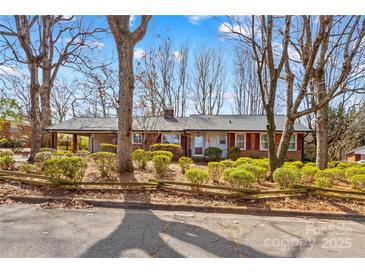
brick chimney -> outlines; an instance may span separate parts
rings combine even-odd
[[[170,119],[168,120],[174,119],[174,108],[172,107],[165,107],[163,111],[164,111],[164,118],[166,119]]]

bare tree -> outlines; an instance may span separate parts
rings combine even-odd
[[[214,115],[219,114],[224,102],[225,76],[223,57],[222,53],[213,49],[202,48],[194,53],[194,67],[192,73],[192,88],[194,106],[197,113],[202,114]]]
[[[118,125],[117,150],[117,155],[118,171],[121,173],[126,172],[130,172],[133,170],[133,166],[131,154],[132,150],[131,136],[132,130],[132,119],[133,105],[134,83],[133,54],[136,43],[142,39],[146,33],[148,24],[152,16],[142,16],[140,25],[131,33],[129,24],[130,16],[107,16],[108,22],[116,44],[118,53],[119,73],[119,94]]]
[[[65,78],[59,78],[55,83],[51,95],[51,103],[53,120],[58,123],[65,121],[66,117],[70,113],[72,102],[74,101],[75,95],[74,96],[75,91],[70,83],[69,84]]]
[[[49,145],[49,139],[46,134],[45,128],[51,125],[51,90],[61,66],[76,65],[84,62],[87,57],[85,54],[81,59],[81,50],[87,48],[89,49],[98,48],[99,43],[95,36],[96,33],[104,31],[102,28],[94,28],[91,24],[86,25],[82,17],[46,16],[14,16],[14,20],[6,16],[0,26],[0,34],[3,40],[3,44],[7,51],[5,58],[9,62],[17,62],[23,64],[28,68],[30,83],[29,82],[30,106],[31,106],[30,117],[32,128],[32,144],[30,156],[31,162],[41,146],[42,136],[45,143]]]
[[[256,68],[251,56],[245,53],[239,52],[241,51],[236,51],[234,57],[234,76],[233,87],[234,91],[233,96],[235,107],[234,112],[241,115],[244,114],[263,114],[264,110],[262,104],[258,81],[256,72]]]

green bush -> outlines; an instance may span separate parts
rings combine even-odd
[[[167,173],[171,160],[172,157],[169,157],[165,155],[155,155],[152,159],[155,171],[158,175],[163,176]]]
[[[185,174],[186,170],[190,169],[190,167],[193,162],[192,158],[186,157],[180,157],[178,161],[178,163],[180,166],[182,170],[182,173]]]
[[[344,170],[345,169],[351,166],[350,165],[350,164],[342,162],[339,162],[336,167],[336,168]]]
[[[229,150],[228,156],[229,158],[230,159],[234,161],[238,159],[240,156],[240,148],[238,147],[231,147]]]
[[[12,157],[14,155],[13,151],[9,150],[0,150],[0,157],[8,156]]]
[[[269,169],[269,160],[266,158],[263,159],[253,159],[253,164],[257,166],[259,166],[266,169],[267,172]]]
[[[87,150],[78,150],[76,153],[76,155],[82,157],[86,157],[90,155],[91,153]]]
[[[342,182],[346,180],[346,178],[343,170],[336,168],[327,168],[329,169],[322,170],[321,173],[326,174],[328,178],[332,179],[331,180],[331,181],[335,181]]]
[[[55,153],[56,151],[57,150],[53,148],[43,147],[39,149],[39,152],[48,152]]]
[[[234,167],[234,161],[230,159],[225,160],[221,161],[221,163],[224,169],[232,167]]]
[[[301,171],[302,175],[302,181],[305,183],[313,183],[315,180],[315,175],[321,170],[315,166],[307,166],[307,165],[303,167]]]
[[[222,149],[221,149],[217,147],[209,147],[204,150],[204,155],[207,161],[216,161],[220,160],[222,153]]]
[[[112,178],[116,169],[116,154],[111,152],[97,152],[90,155],[90,156],[94,161],[99,172],[100,172],[101,176],[101,177],[105,177]]]
[[[41,167],[39,164],[21,163],[18,168],[20,172],[31,174],[41,174]]]
[[[363,190],[361,189],[365,189],[365,174],[360,174],[358,175],[354,175],[351,179],[351,181],[353,188]]]
[[[250,188],[253,183],[254,183],[255,179],[254,175],[249,171],[242,168],[236,168],[229,173],[228,178],[228,182],[235,186],[239,187],[243,186],[245,188]]]
[[[192,168],[188,170],[187,170],[185,175],[188,181],[191,183],[198,185],[207,184],[208,182],[208,173],[204,170],[196,168]]]
[[[153,144],[149,147],[153,150],[157,150],[174,149],[181,149],[181,146],[178,144],[171,144],[159,143],[155,143],[157,144]]]
[[[10,170],[14,169],[15,161],[16,160],[13,160],[11,156],[8,155],[0,157],[0,169],[5,170]]]
[[[324,188],[328,188],[332,187],[332,182],[331,175],[332,174],[328,173],[322,171],[324,170],[320,171],[315,175],[315,184],[317,187]]]
[[[317,165],[313,162],[308,162],[304,165],[307,166],[315,166]]]
[[[267,173],[267,169],[261,166],[250,164],[244,164],[239,167],[240,168],[242,168],[252,173],[254,176],[257,182],[259,183],[264,180],[265,180]]]
[[[208,173],[209,177],[213,182],[214,183],[218,183],[221,177],[224,170],[224,167],[221,162],[209,162],[208,165]]]
[[[301,177],[300,171],[296,168],[281,167],[281,168],[276,169],[273,174],[273,179],[275,183],[277,183],[280,188],[291,188],[293,185],[298,183]]]
[[[237,169],[238,168],[233,167],[229,167],[231,168],[226,168],[223,172],[223,179],[227,182],[229,182],[229,177],[231,172]]]
[[[44,168],[45,174],[51,177],[70,180],[73,182],[80,182],[84,175],[87,167],[87,163],[86,159],[76,156],[71,157],[63,158],[52,158],[44,161]]]
[[[132,159],[137,165],[139,169],[145,169],[145,168],[147,164],[147,158],[144,150],[142,149],[137,149],[132,152]]]
[[[350,167],[346,169],[345,170],[345,175],[347,179],[351,180],[352,177],[356,175],[365,174],[365,167],[355,166],[351,167]]]
[[[303,168],[304,164],[300,161],[293,161],[295,162],[290,163],[299,169]]]
[[[235,162],[234,166],[238,167],[239,166],[243,164],[252,164],[254,162],[253,159],[252,159],[248,157],[242,157],[238,158]]]
[[[102,152],[107,152],[116,153],[117,151],[117,145],[114,144],[102,143],[101,142],[100,147]]]
[[[169,158],[171,162],[173,158],[173,153],[169,151],[161,150],[154,150],[156,151],[152,151],[151,154],[150,152],[152,159],[156,156],[165,156]]]
[[[67,157],[71,157],[76,155],[71,151],[63,150],[58,150],[53,153],[56,156]]]
[[[35,162],[43,163],[45,161],[52,158],[54,153],[49,151],[43,151],[45,152],[40,152],[36,153],[35,158],[34,157]]]
[[[328,164],[328,168],[334,168],[338,165],[339,161],[329,161]]]

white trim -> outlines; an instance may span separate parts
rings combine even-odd
[[[269,135],[266,133],[260,133],[260,146],[259,144],[260,151],[268,151],[268,148],[266,149],[262,147],[262,136],[265,135]]]
[[[240,150],[246,150],[247,140],[247,133],[245,132],[235,132],[235,147],[237,147],[237,134],[244,135],[244,144],[243,148],[240,148]]]
[[[192,139],[191,143],[192,149],[192,157],[204,157],[205,143],[206,138],[205,134],[201,133],[202,134],[196,134],[192,135]],[[195,154],[195,147],[196,149],[195,142],[195,137],[197,136],[201,136],[203,139],[202,154]]]
[[[143,137],[141,132],[132,132],[132,144],[141,145],[143,142]],[[140,134],[141,136],[141,142],[139,143],[134,142],[134,135],[136,134]]]
[[[179,139],[179,142],[177,143],[173,143],[176,144],[181,145],[181,133],[176,133],[170,132],[172,133],[162,133],[161,136],[161,142],[159,143],[164,143],[163,140],[163,136],[166,135],[178,135]]]
[[[295,148],[294,149],[290,149],[288,146],[288,151],[297,151],[298,135],[295,133],[291,136],[294,137]]]

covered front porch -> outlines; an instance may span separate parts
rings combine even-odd
[[[228,132],[216,131],[203,131],[201,132],[190,132],[191,138],[191,156],[194,158],[204,158],[204,152],[206,148],[211,147],[219,147],[222,151],[222,158],[228,158]]]

